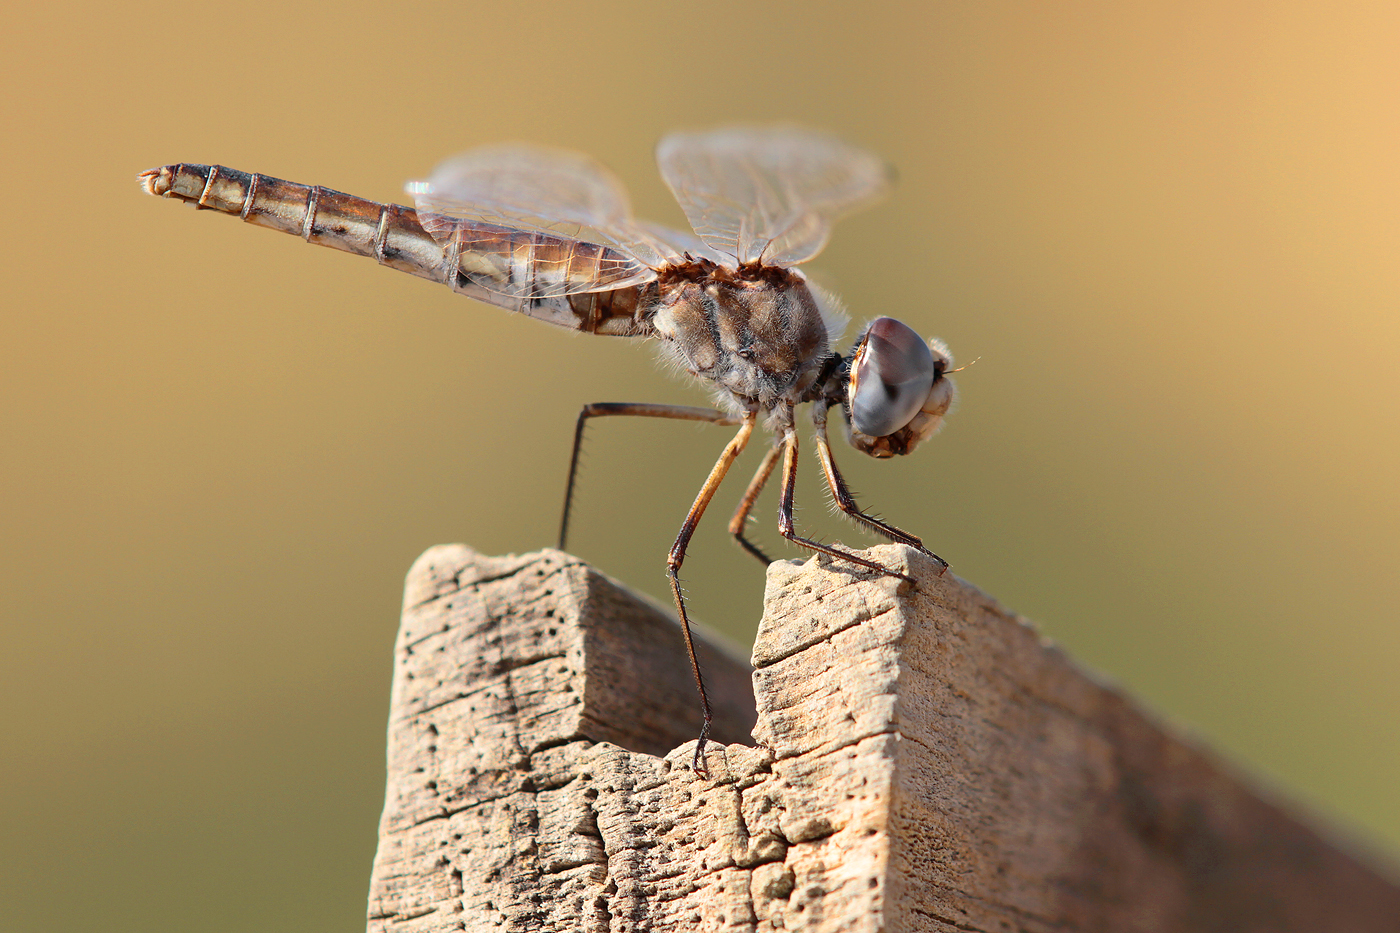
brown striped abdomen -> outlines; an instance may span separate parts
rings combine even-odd
[[[439,243],[422,225],[414,208],[379,203],[318,186],[309,186],[219,166],[178,164],[145,171],[137,177],[148,193],[239,216],[248,223],[296,235],[312,243],[376,259],[380,264],[446,285],[467,296],[566,328],[607,335],[642,336],[652,333],[649,320],[655,284],[565,295],[562,283],[599,275],[601,270],[637,261],[611,248],[533,232],[458,221],[454,235]]]

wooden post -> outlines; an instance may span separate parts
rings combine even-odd
[[[872,549],[872,557],[915,576],[918,585],[857,573],[823,559],[771,566],[750,691],[748,667],[707,645],[702,661],[718,711],[708,780],[688,769],[699,714],[676,626],[667,614],[559,551],[492,559],[454,545],[429,550],[410,572],[396,658],[389,731],[389,780],[370,897],[370,931],[662,930],[945,931],[1400,931],[1400,888],[1245,785],[1235,774],[1075,666],[1026,622],[917,553],[895,545]]]

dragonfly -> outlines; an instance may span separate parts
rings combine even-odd
[[[408,183],[415,209],[215,165],[173,163],[138,175],[146,192],[232,215],[446,285],[460,294],[560,327],[605,336],[654,339],[670,362],[710,387],[715,408],[639,403],[597,403],[584,406],[576,422],[558,544],[565,547],[585,424],[604,415],[664,418],[737,427],[688,511],[667,557],[667,573],[704,718],[691,767],[703,776],[712,715],[692,636],[680,573],[692,535],[720,485],[761,421],[774,437],[731,518],[728,531],[746,551],[766,564],[770,559],[745,533],[756,500],[781,461],[778,532],[792,544],[880,575],[912,581],[906,574],[847,549],[799,534],[793,519],[799,445],[795,410],[809,404],[816,454],[835,506],[861,527],[919,550],[948,567],[917,538],[859,507],[831,454],[827,420],[834,409],[849,444],[875,459],[906,455],[939,429],[956,396],[948,347],[889,317],[877,317],[861,330],[847,354],[832,348],[847,323],[840,302],[796,268],[823,250],[836,220],[885,196],[893,173],[881,158],[825,132],[795,127],[735,127],[668,134],[656,148],[659,170],[692,227],[685,232],[634,218],[624,187],[605,167],[582,154],[534,146],[500,145],[474,149],[443,162],[426,180]]]

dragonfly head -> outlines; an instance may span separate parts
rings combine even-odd
[[[896,319],[881,317],[872,322],[859,336],[850,356],[842,406],[846,419],[850,444],[877,459],[907,454],[941,427],[944,417],[955,399],[955,387],[948,375],[953,363],[945,345],[935,338],[925,342],[914,330]]]

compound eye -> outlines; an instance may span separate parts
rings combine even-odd
[[[910,327],[892,318],[880,317],[872,323],[855,351],[848,390],[849,411],[852,425],[858,432],[874,437],[888,436],[909,424],[919,412],[929,395],[937,374],[933,355],[927,343]]]

